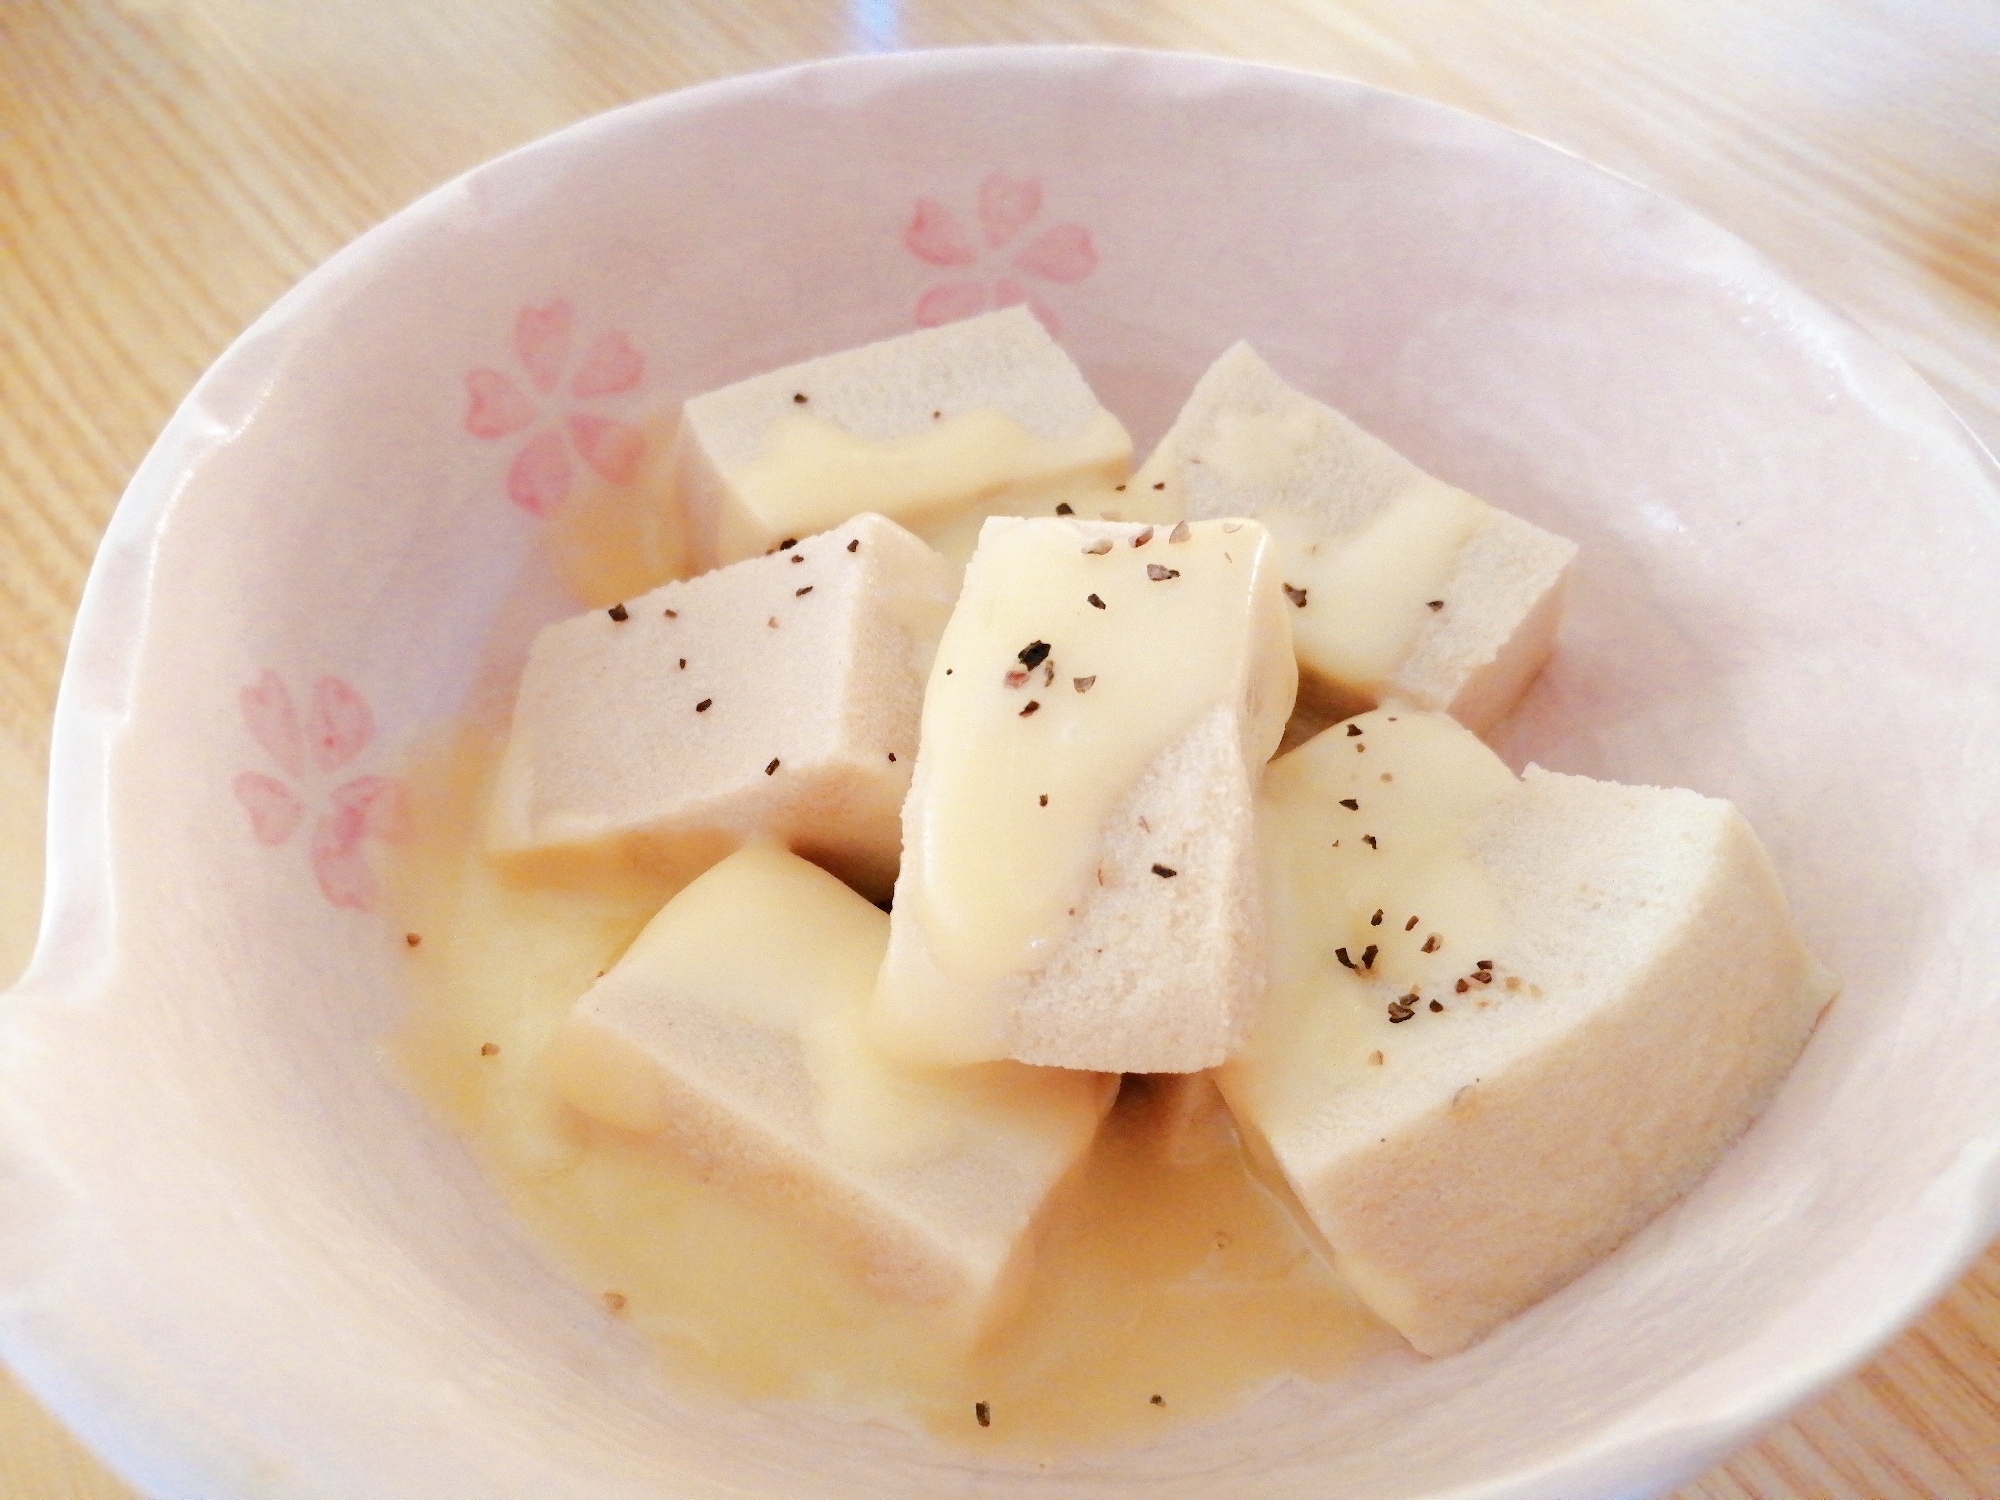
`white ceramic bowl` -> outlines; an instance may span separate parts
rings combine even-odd
[[[472,1500],[727,1496],[1592,1497],[1662,1488],[1703,1467],[1868,1353],[1947,1285],[1994,1231],[2000,1199],[2000,945],[2000,491],[1993,468],[1910,371],[1722,232],[1631,184],[1473,117],[1327,78],[1189,57],[1026,49],[851,59],[711,85],[596,118],[472,173],[402,213],[314,273],[229,350],[172,421],[116,513],[89,584],[57,713],[48,917],[35,964],[0,1016],[0,1353],[111,1462],[160,1499]],[[1240,337],[1436,471],[1584,546],[1559,657],[1504,738],[1512,759],[1732,796],[1764,834],[1810,941],[1846,988],[1772,1110],[1699,1190],[1597,1270],[1457,1359],[1395,1362],[1336,1386],[1279,1385],[1227,1418],[1140,1448],[1032,1472],[985,1467],[879,1427],[681,1400],[652,1373],[645,1350],[539,1258],[451,1139],[383,1072],[372,1045],[399,1017],[397,970],[367,889],[370,777],[393,776],[395,741],[500,690],[532,624],[566,610],[541,544],[562,473],[629,465],[620,434],[644,406],[1006,296],[1033,295],[1143,444],[1216,351]]]

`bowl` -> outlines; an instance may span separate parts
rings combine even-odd
[[[362,1497],[1049,1496],[1605,1497],[1670,1487],[1866,1357],[1951,1282],[2000,1225],[2000,944],[2000,478],[1912,371],[1722,231],[1633,184],[1475,117],[1327,77],[1193,57],[1032,47],[856,58],[719,82],[594,118],[465,175],[352,244],[282,299],[204,376],[133,479],[91,573],[56,714],[47,913],[35,961],[0,1013],[0,1356],[134,1484],[165,1497]],[[562,517],[591,484],[635,484],[661,441],[653,416],[688,395],[789,360],[1016,300],[1037,308],[1144,446],[1210,358],[1237,338],[1446,478],[1583,545],[1558,655],[1499,739],[1509,761],[1733,797],[1768,842],[1805,935],[1845,987],[1775,1104],[1697,1190],[1594,1271],[1457,1358],[1392,1357],[1336,1382],[1279,1381],[1232,1413],[1135,1446],[1036,1465],[985,1462],[880,1424],[686,1394],[519,1230],[456,1140],[380,1064],[405,1000],[370,861],[394,829],[398,747],[449,719],[502,705],[533,628],[575,608],[560,555]]]

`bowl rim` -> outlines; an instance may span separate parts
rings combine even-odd
[[[1457,106],[1315,69],[1206,53],[1096,44],[1037,43],[867,52],[819,58],[705,81],[601,110],[474,165],[394,211],[309,271],[228,344],[181,401],[127,483],[87,574],[58,688],[51,737],[44,899],[32,957],[13,987],[0,992],[0,1066],[38,1008],[72,1005],[104,987],[111,963],[118,878],[111,851],[112,756],[131,720],[160,547],[190,476],[245,428],[301,313],[364,266],[376,246],[419,231],[463,199],[486,174],[523,156],[571,146],[644,115],[696,113],[738,95],[781,89],[826,75],[898,74],[943,66],[986,71],[1037,71],[1060,59],[1079,67],[1134,66],[1190,72],[1276,75],[1355,90],[1555,153],[1581,169],[1611,179],[1743,252],[1782,285],[1916,383],[1998,490],[2000,465],[1968,424],[1905,359],[1824,298],[1796,283],[1763,252],[1673,197],[1558,144]],[[1968,1143],[1922,1195],[1926,1216],[1941,1229],[1924,1261],[1901,1257],[1898,1287],[1810,1354],[1679,1414],[1656,1411],[1656,1397],[1561,1454],[1435,1494],[1433,1500],[1525,1500],[1552,1494],[1612,1494],[1681,1483],[1873,1357],[1957,1281],[2000,1230],[2000,1121],[1984,1138]],[[87,1382],[65,1378],[62,1340],[16,1333],[0,1318],[0,1356],[62,1419],[113,1453],[135,1453],[114,1431],[132,1426],[91,1402]],[[0,1142],[18,1135],[0,1107]]]

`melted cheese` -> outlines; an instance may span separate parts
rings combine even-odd
[[[1437,483],[1413,489],[1382,510],[1369,524],[1346,536],[1328,539],[1301,515],[1279,512],[1264,518],[1278,545],[1282,582],[1300,593],[1286,595],[1293,608],[1292,627],[1301,668],[1356,692],[1379,698],[1381,687],[1409,655],[1432,614],[1427,602],[1441,598],[1465,544],[1491,509],[1472,495]]]
[[[894,441],[871,441],[808,413],[787,414],[771,424],[763,452],[724,476],[732,501],[719,520],[716,550],[723,561],[758,555],[789,536],[802,537],[828,529],[863,511],[875,511],[899,522],[956,561],[964,562],[977,540],[979,522],[992,514],[1045,513],[1064,501],[1096,512],[1110,488],[1124,479],[1131,455],[1131,440],[1116,418],[1101,410],[1081,431],[1058,439],[1033,433],[1002,411],[982,408],[940,420],[930,427]]]
[[[1502,897],[1469,850],[1467,838],[1476,821],[1520,784],[1494,753],[1448,717],[1389,706],[1336,725],[1270,765],[1259,794],[1259,839],[1265,873],[1271,984],[1249,1045],[1224,1071],[1231,1101],[1268,1131],[1314,1110],[1333,1091],[1395,1051],[1387,1005],[1413,993],[1416,1005],[1453,998],[1455,987],[1503,933]]]
[[[905,815],[905,871],[896,898],[923,933],[930,959],[951,987],[947,996],[889,965],[876,994],[877,1035],[909,1055],[961,1060],[1000,1055],[998,982],[1040,966],[1064,932],[1094,870],[1106,817],[1150,763],[1218,704],[1240,704],[1243,754],[1258,766],[1275,746],[1292,703],[1297,676],[1263,527],[1239,520],[1194,523],[1177,543],[1169,529],[1043,519],[988,522],[933,665],[925,700],[916,785]]]
[[[616,1316],[648,1341],[677,1389],[750,1401],[790,1400],[923,1431],[958,1447],[1027,1457],[1150,1439],[1224,1410],[1285,1375],[1321,1381],[1399,1342],[1346,1292],[1274,1188],[1253,1177],[1227,1131],[1191,1154],[1184,1136],[1162,1144],[1147,1095],[1121,1100],[1090,1157],[1053,1199],[1021,1306],[1013,1321],[971,1350],[931,1309],[886,1298],[841,1267],[777,1205],[747,1194],[647,1135],[598,1127],[560,1103],[546,1049],[578,995],[646,925],[674,887],[640,865],[601,865],[571,878],[506,876],[479,854],[480,795],[495,756],[476,736],[447,736],[403,767],[415,817],[414,838],[390,849],[385,926],[406,969],[410,1010],[390,1049],[404,1079],[465,1138],[516,1215],[591,1297],[616,1295]],[[977,1425],[974,1402],[989,1402],[992,1426]]]

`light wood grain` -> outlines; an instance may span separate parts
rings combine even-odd
[[[40,879],[41,782],[61,656],[92,551],[131,469],[196,376],[267,303],[343,242],[453,173],[595,110],[704,79],[865,46],[1079,40],[1201,50],[1333,71],[1460,105],[1551,140],[1682,198],[1748,239],[1915,363],[1991,445],[2000,439],[2000,8],[1847,0],[1596,0],[1061,0],[871,3],[585,0],[0,0],[0,979],[25,958]],[[1682,1493],[1684,1500],[2000,1500],[2000,1251],[1871,1366]],[[0,1500],[95,1500],[129,1494],[0,1375]]]

